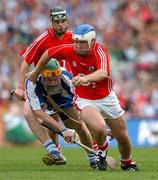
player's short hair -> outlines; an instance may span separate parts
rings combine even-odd
[[[68,19],[68,15],[65,9],[61,6],[55,6],[54,8],[50,9],[50,18],[53,20],[67,20]]]
[[[96,38],[96,32],[93,26],[92,26],[88,24],[80,24],[82,25],[78,25],[73,32],[73,40],[84,41],[88,41],[89,47],[91,42],[91,40]]]
[[[61,67],[59,63],[56,59],[52,58],[51,58],[47,64],[46,64],[41,73],[43,77],[51,77],[52,75],[55,76],[59,76],[60,75],[62,70],[61,71]]]

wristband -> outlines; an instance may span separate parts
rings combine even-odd
[[[61,133],[67,130],[67,128],[65,128],[60,131]]]

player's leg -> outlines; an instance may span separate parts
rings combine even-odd
[[[106,137],[107,135],[105,129],[105,122],[102,116],[98,110],[93,106],[85,106],[82,110],[80,114],[81,118],[82,119],[83,119],[89,130],[92,131],[94,139],[95,139],[98,145],[98,156],[99,158],[97,164],[99,169],[102,170],[106,170],[107,168],[106,155],[107,157],[108,142],[107,144]]]
[[[55,132],[48,130],[48,133],[50,137],[51,137],[53,141],[56,145],[57,146],[59,151],[62,152],[62,150],[60,144],[58,140],[58,136]],[[57,122],[60,122],[60,116],[56,113],[51,115]]]
[[[32,110],[31,109],[29,104],[27,100],[24,103],[24,114],[25,120],[26,120],[28,125],[39,141],[42,143],[46,142],[48,139],[49,138],[46,128],[42,127],[41,126],[35,117]]]
[[[54,144],[56,144],[57,146],[58,142],[58,137],[56,133],[48,129],[48,133],[52,140],[53,140]]]
[[[124,111],[121,107],[117,98],[117,97],[114,92],[111,92],[106,98],[102,99],[102,103],[100,107],[103,114],[104,114],[105,120],[107,124],[112,131],[112,135],[115,137],[118,142],[118,146],[121,157],[122,169],[125,169],[138,170],[137,166],[136,165],[131,159],[131,143],[129,138],[127,129],[124,118],[123,117]]]
[[[79,118],[79,114],[76,112],[74,108],[65,108],[64,110],[68,115],[69,113],[69,116],[81,122],[81,127],[77,129],[73,128],[73,127],[72,125],[72,129],[75,129],[79,136],[81,142],[85,145],[91,148],[93,148],[92,139],[91,135],[88,129],[83,121]],[[87,151],[87,158],[89,162],[93,169],[94,167],[94,170],[97,166],[96,165],[96,155],[94,155],[94,154]],[[70,121],[70,125],[71,127],[71,123]]]
[[[131,153],[131,144],[128,133],[125,121],[122,114],[122,116],[119,117],[115,119],[106,119],[106,122],[111,130],[112,130],[113,137],[115,137],[118,142],[118,148],[120,153],[121,163],[121,168],[124,170],[131,170],[135,171],[139,170],[135,162],[132,161]]]
[[[32,131],[40,142],[42,143],[44,147],[48,152],[51,156],[49,156],[50,162],[48,162],[52,165],[53,164],[57,164],[58,166],[58,162],[59,160],[59,164],[65,164],[65,159],[62,155],[60,156],[61,153],[58,150],[58,149],[52,140],[49,136],[46,128],[42,127],[39,123],[37,119],[35,117],[32,110],[31,110],[30,106],[28,102],[28,100],[26,100],[24,104],[24,116],[27,122],[29,127],[30,127]],[[55,151],[59,152],[59,156],[57,157],[52,156]]]
[[[76,120],[80,121],[81,122],[81,126],[82,127],[78,128],[75,129],[79,136],[82,143],[91,148],[92,148],[92,139],[91,135],[84,122],[79,118],[79,114],[77,113],[73,107],[71,108],[65,108],[64,110],[68,115]],[[74,128],[73,125],[72,128]],[[71,121],[70,124],[71,126]]]
[[[66,162],[66,158],[63,156],[61,147],[58,140],[58,135],[54,132],[48,129],[47,130],[50,138],[51,138],[58,149],[60,153],[61,153],[65,160],[65,164]],[[46,165],[50,165],[49,166],[54,164],[50,155],[48,153],[46,156],[45,154],[42,158],[42,160]],[[54,115],[54,112],[51,116],[57,121],[59,122],[60,120],[60,118],[58,114],[56,112]]]

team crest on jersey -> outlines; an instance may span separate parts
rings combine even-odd
[[[93,66],[90,66],[89,69],[90,72],[93,72],[97,69]]]
[[[77,65],[76,61],[72,61],[72,65],[75,67],[77,67]]]

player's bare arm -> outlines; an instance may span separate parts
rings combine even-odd
[[[52,116],[49,115],[41,109],[37,110],[34,110],[34,113],[37,119],[42,119],[46,122],[51,125],[56,129],[63,134],[64,140],[68,143],[73,143],[74,139],[74,132],[69,130],[70,129],[68,129],[62,124],[61,124],[55,120]]]
[[[29,64],[27,62],[23,61],[23,62],[20,69],[19,79],[18,84],[14,92],[14,95],[18,100],[23,101],[25,98],[25,86],[24,88],[25,80],[25,75],[28,73],[29,69]]]
[[[34,70],[30,73],[27,74],[27,78],[33,82],[34,83],[35,83],[37,79],[39,74],[40,74],[41,71],[48,62],[50,58],[48,54],[48,51],[45,51],[43,55],[41,57],[37,65]]]

